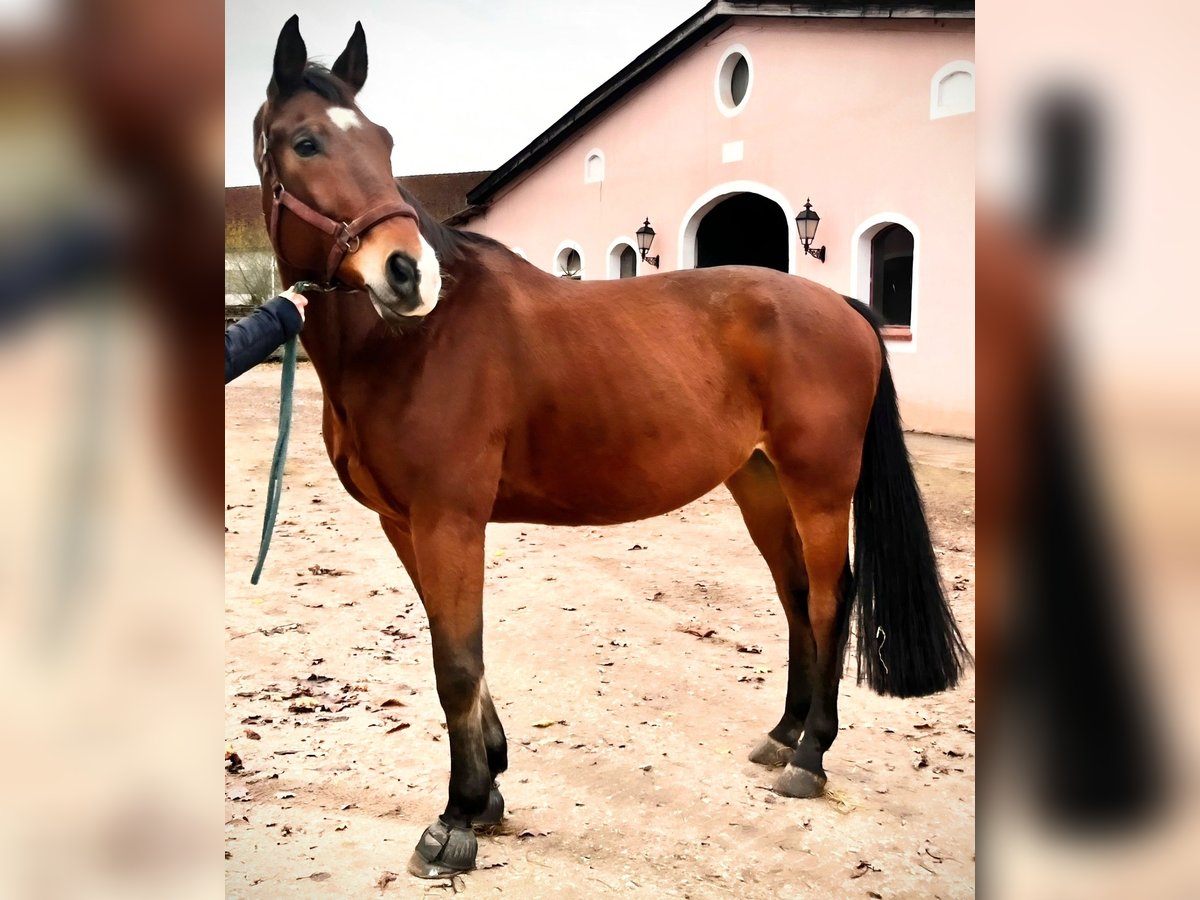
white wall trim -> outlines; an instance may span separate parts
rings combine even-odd
[[[975,111],[975,65],[969,60],[957,60],[948,63],[941,67],[933,76],[930,85],[930,118],[935,119],[963,114]],[[938,94],[941,82],[951,75],[960,72],[970,75],[972,86],[972,92],[968,108],[945,108],[939,103]]]
[[[737,180],[720,184],[708,190],[693,202],[681,221],[677,248],[676,269],[690,269],[696,266],[696,234],[700,222],[707,213],[721,201],[734,194],[747,193],[756,193],[778,204],[782,209],[789,229],[788,252],[788,274],[797,274],[797,238],[791,231],[794,224],[795,212],[784,194],[772,187],[756,182],[744,180]]]
[[[713,84],[715,102],[718,109],[724,117],[734,117],[741,113],[747,105],[752,95],[755,77],[755,68],[753,60],[749,52],[745,46],[739,43],[731,45],[725,49],[717,64]],[[735,54],[739,54],[747,60],[748,72],[747,89],[741,103],[734,106],[727,103],[724,97],[723,86],[736,63],[729,60]],[[725,71],[728,63],[729,71]]]
[[[580,260],[580,265],[579,278],[582,280],[587,277],[586,270],[586,257],[581,246],[578,242],[571,240],[563,240],[556,248],[551,257],[549,270],[552,275],[558,276],[562,276],[563,272],[559,262],[559,257],[562,252],[567,249],[574,249],[579,254]]]
[[[851,297],[870,305],[871,253],[870,247],[872,238],[887,225],[896,224],[905,227],[913,236],[912,303],[910,325],[911,341],[886,341],[890,353],[917,353],[920,337],[919,318],[920,276],[922,249],[920,230],[910,218],[895,212],[882,212],[869,217],[858,225],[851,239],[850,251]]]
[[[607,262],[607,279],[620,279],[620,254],[614,252],[619,247],[627,245],[635,252],[635,275],[640,276],[642,272],[642,263],[636,240],[625,236],[619,236],[611,242],[606,250],[605,255]]]
[[[600,148],[595,147],[585,153],[584,158],[584,183],[599,183],[604,181],[606,173],[606,161],[604,153]],[[591,177],[588,170],[588,162],[593,156],[597,156],[600,161],[600,173],[599,177]]]

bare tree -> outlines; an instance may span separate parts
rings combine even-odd
[[[233,222],[226,226],[225,243],[225,283],[226,305],[247,306],[258,306],[279,293],[281,289],[272,251],[261,226],[256,227],[244,222]]]

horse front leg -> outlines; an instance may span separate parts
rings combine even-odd
[[[415,509],[412,522],[412,538],[421,590],[429,622],[438,695],[446,717],[451,759],[448,800],[444,813],[423,833],[409,864],[409,872],[421,878],[438,878],[475,868],[477,840],[472,828],[473,821],[488,812],[493,783],[485,739],[485,707],[491,704],[483,678],[482,601],[484,558],[484,522],[440,509],[423,518]]]

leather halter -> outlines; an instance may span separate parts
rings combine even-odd
[[[266,216],[269,239],[277,257],[283,262],[293,266],[284,256],[279,240],[280,211],[285,208],[309,225],[332,238],[325,267],[323,287],[327,290],[332,289],[336,274],[346,255],[355,253],[360,248],[362,236],[381,222],[397,217],[409,218],[419,225],[419,218],[414,208],[400,197],[371,208],[348,223],[330,218],[316,210],[285,189],[277,173],[264,128],[260,137],[262,148],[259,161],[262,175],[272,193],[272,204]]]

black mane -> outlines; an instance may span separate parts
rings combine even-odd
[[[460,261],[469,247],[499,248],[511,253],[508,247],[494,238],[475,232],[460,229],[440,223],[424,208],[410,191],[398,184],[399,194],[417,211],[420,223],[421,233],[433,248],[442,264]]]

